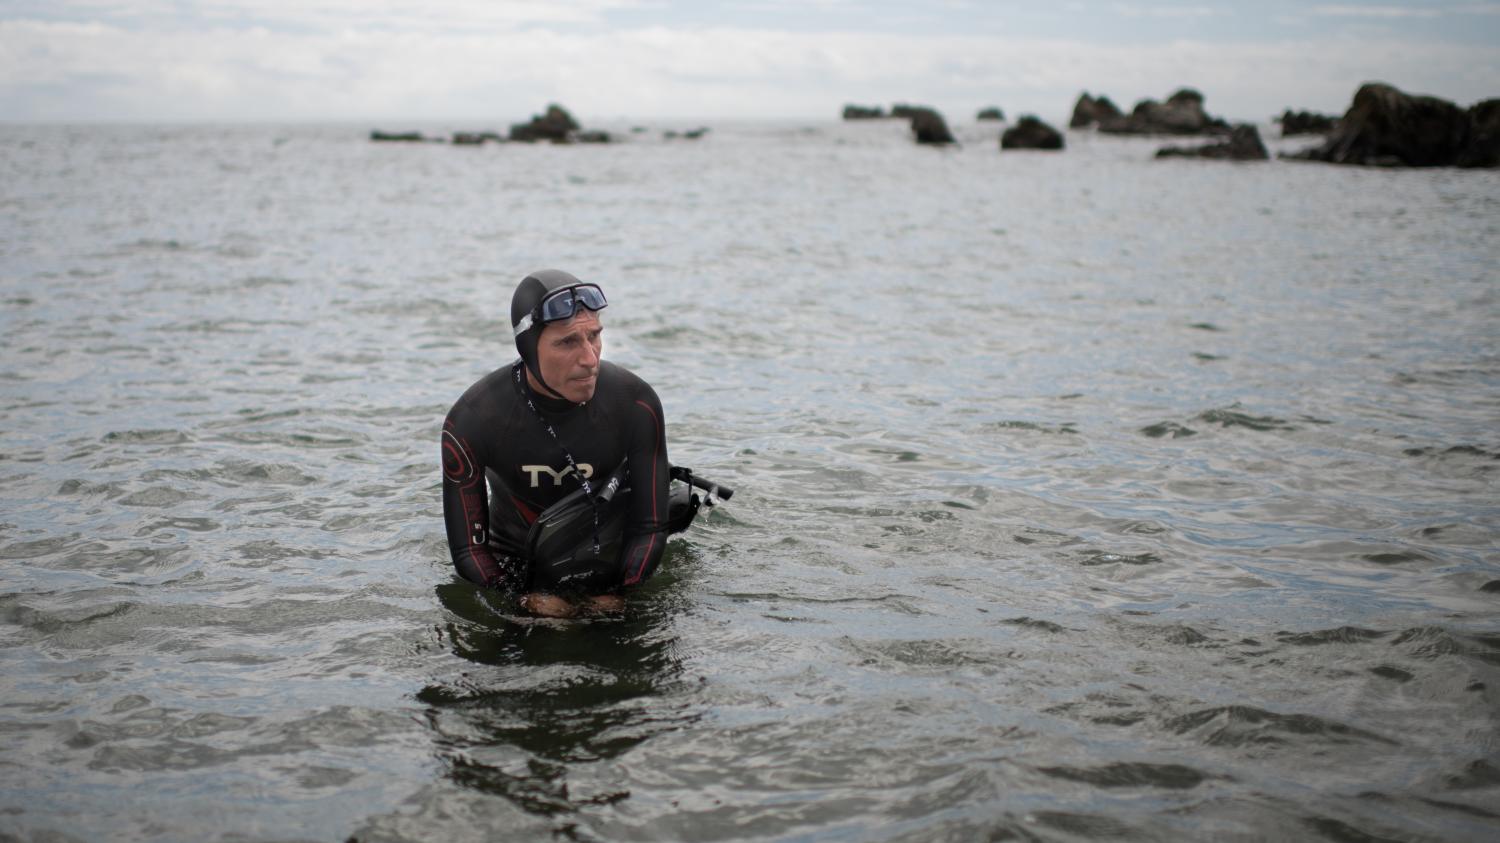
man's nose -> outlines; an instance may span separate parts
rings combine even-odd
[[[592,367],[598,364],[599,358],[599,350],[591,343],[584,343],[584,348],[583,355],[580,361],[581,364],[587,367]]]

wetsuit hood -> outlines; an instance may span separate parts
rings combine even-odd
[[[533,318],[525,330],[515,334],[515,344],[523,363],[538,383],[542,384],[548,392],[558,395],[542,378],[537,357],[538,342],[545,325],[536,315],[537,309],[544,298],[550,293],[585,283],[569,273],[554,269],[542,269],[527,275],[518,285],[513,294],[510,313],[513,332],[531,314]]]

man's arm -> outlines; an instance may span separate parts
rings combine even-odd
[[[455,417],[460,411],[456,408],[445,421],[442,437],[443,498],[445,527],[453,564],[460,575],[470,582],[487,587],[504,587],[506,569],[489,549],[488,541],[490,528],[489,510],[484,469]]]
[[[630,511],[626,529],[626,540],[620,559],[623,586],[632,586],[650,577],[660,561],[667,536],[670,477],[662,409],[656,393],[647,386],[633,402],[627,413],[627,437],[631,482]]]

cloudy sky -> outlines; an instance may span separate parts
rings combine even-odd
[[[1360,82],[1375,80],[1467,104],[1500,94],[1500,2],[1425,0],[1325,3],[1284,0],[1025,0],[303,0],[0,0],[0,122],[93,121],[522,120],[556,100],[587,124],[630,119],[763,118],[832,119],[846,103],[922,102],[964,120],[985,104],[1062,120],[1081,91],[1107,94],[1125,109],[1142,97],[1161,99],[1185,84],[1203,91],[1209,112],[1235,119],[1265,119],[1287,107],[1342,113]]]

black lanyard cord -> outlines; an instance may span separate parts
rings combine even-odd
[[[580,483],[585,495],[591,506],[593,517],[593,553],[598,554],[601,548],[599,533],[599,508],[590,483],[586,476],[580,471],[576,461],[553,428],[533,402],[528,391],[524,386],[522,380],[522,362],[517,362],[513,367],[516,388],[533,414],[558,445],[573,473]]]

